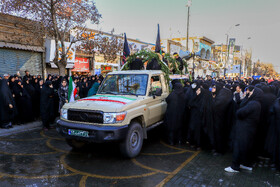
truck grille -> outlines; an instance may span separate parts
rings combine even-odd
[[[68,120],[81,122],[98,123],[103,123],[103,113],[98,111],[89,111],[83,110],[69,109],[68,112]]]

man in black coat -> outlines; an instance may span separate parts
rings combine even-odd
[[[15,114],[15,103],[12,94],[8,85],[8,82],[5,78],[4,80],[0,80],[0,124],[1,128],[12,128],[12,124],[13,118]]]
[[[50,129],[50,125],[51,121],[54,117],[54,91],[53,86],[51,81],[46,81],[41,91],[40,106],[40,110],[43,126],[44,130],[46,130]]]
[[[252,171],[253,152],[254,142],[255,140],[258,121],[260,120],[261,108],[261,102],[263,95],[263,93],[261,89],[251,86],[247,87],[247,96],[242,102],[239,108],[236,113],[237,118],[236,125],[234,129],[233,142],[233,159],[231,167],[224,168],[226,172],[237,172],[241,169]]]
[[[168,137],[168,143],[172,145],[177,141],[177,142],[181,143],[182,139],[181,129],[182,129],[183,118],[185,106],[184,103],[184,91],[181,83],[176,83],[172,92],[166,99],[167,105],[167,110],[165,116],[166,133]]]
[[[184,69],[184,64],[182,59],[181,58],[178,54],[179,53],[174,53],[173,55],[175,58],[177,62],[178,60],[179,64],[178,70],[179,69],[182,73],[183,67]]]

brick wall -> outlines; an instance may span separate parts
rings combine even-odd
[[[35,34],[39,32],[34,32],[34,25],[38,26],[38,23],[25,19],[22,18],[0,13],[0,42],[4,42],[11,43],[26,45],[35,46],[44,46],[44,42],[43,37],[38,34]]]

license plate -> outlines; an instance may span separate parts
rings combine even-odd
[[[78,130],[68,129],[68,135],[76,136],[85,137],[89,137],[89,132],[87,131]]]

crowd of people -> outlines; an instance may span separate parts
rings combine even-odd
[[[68,87],[70,76],[61,77],[63,76],[48,75],[47,79],[43,80],[41,76],[30,76],[29,71],[25,71],[25,75],[23,77],[17,74],[12,76],[6,74],[2,77],[0,77],[0,127],[5,129],[14,127],[12,125],[21,125],[38,119],[42,119],[44,131],[53,127],[49,125],[54,123],[55,118],[59,116],[60,110],[64,104],[68,102]],[[99,86],[103,79],[102,75],[98,76],[80,76],[74,75],[73,80],[77,89],[76,99],[83,98],[96,94]]]
[[[224,169],[228,172],[237,172],[241,169],[252,170],[253,163],[258,159],[271,158],[273,162],[272,167],[280,169],[280,82],[276,80],[268,80],[263,78],[259,80],[248,79],[240,80],[238,77],[233,80],[219,79],[212,79],[209,75],[206,79],[198,78],[194,82],[187,81],[183,84],[178,80],[172,81],[173,90],[166,100],[168,105],[165,120],[166,137],[169,144],[181,144],[186,142],[191,147],[198,150],[202,149],[211,150],[214,155],[224,154],[228,151],[233,151],[233,161],[230,167]]]
[[[165,117],[165,124],[167,141],[170,145],[187,143],[191,147],[198,150],[203,149],[212,150],[214,155],[223,154],[230,150],[234,151],[232,165],[224,169],[229,172],[237,172],[241,169],[252,170],[252,166],[256,158],[265,158],[270,157],[274,163],[273,167],[280,169],[280,82],[277,80],[268,80],[263,78],[259,80],[247,79],[213,79],[210,75],[205,79],[199,77],[193,81],[185,81],[183,85],[179,80],[172,81],[172,86],[173,90],[167,98],[167,111]],[[14,123],[18,125],[33,121],[40,118],[42,120],[44,130],[49,130],[50,126],[59,115],[60,110],[64,104],[68,102],[68,86],[70,77],[48,75],[47,79],[43,80],[41,76],[31,76],[27,70],[24,77],[17,75],[11,76],[7,74],[0,78],[0,122],[1,128],[12,128]],[[78,92],[76,99],[83,98],[96,94],[99,86],[103,80],[103,76],[72,76]]]

